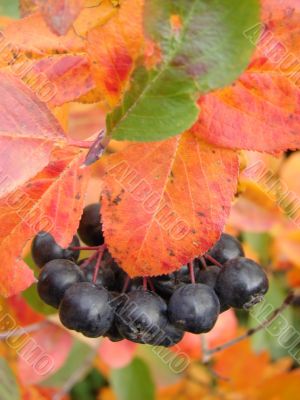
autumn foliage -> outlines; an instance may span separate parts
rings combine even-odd
[[[90,201],[100,201],[105,240],[111,254],[130,277],[160,275],[174,271],[209,250],[225,229],[235,234],[241,234],[248,252],[254,259],[262,256],[253,238],[244,234],[269,235],[267,262],[276,273],[286,273],[288,286],[299,287],[300,211],[299,152],[285,160],[284,152],[300,149],[300,27],[300,4],[298,0],[196,0],[190,1],[124,0],[118,1],[64,0],[19,0],[20,18],[0,17],[0,292],[4,306],[22,326],[44,321],[44,312],[33,312],[20,294],[37,280],[27,252],[32,239],[41,230],[49,231],[60,245],[67,246],[77,230],[83,208]],[[214,367],[218,374],[233,377],[234,382],[221,381],[214,394],[210,391],[213,380],[208,370],[195,365],[177,382],[168,377],[168,388],[157,389],[157,399],[234,399],[242,390],[244,399],[289,399],[297,397],[296,382],[299,378],[298,368],[290,373],[291,361],[282,358],[273,364],[267,352],[256,355],[247,341],[233,352],[225,351],[218,355]],[[47,323],[34,337],[55,359],[57,371],[62,367],[73,345],[74,338],[54,322]],[[17,354],[0,345],[0,355],[10,359],[24,399],[51,399],[53,388],[39,388],[40,377],[33,374]],[[126,343],[112,349],[112,344],[104,342],[97,350],[97,367],[107,376],[109,368],[120,368],[129,363],[138,351],[135,345]],[[103,129],[105,133],[101,158],[91,166],[85,166],[86,156]],[[212,347],[238,334],[237,317],[232,313],[229,317],[227,336],[221,332],[211,336]],[[202,357],[200,342],[187,335],[182,345],[193,359]],[[115,393],[106,388],[102,399],[114,399]],[[251,376],[259,382],[255,388],[246,381]],[[56,342],[47,342],[44,337],[56,337]],[[275,177],[279,186],[269,185]],[[20,307],[26,311],[20,315],[16,312]],[[200,375],[202,384],[192,377]]]

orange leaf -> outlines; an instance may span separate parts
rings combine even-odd
[[[261,66],[251,68],[243,74],[241,78],[232,86],[215,92],[200,99],[201,114],[198,122],[194,128],[194,132],[202,138],[217,146],[235,149],[242,149],[262,151],[272,153],[289,149],[295,149],[300,147],[300,102],[299,89],[295,86],[279,71],[268,71]]]
[[[103,201],[102,211],[106,241],[112,254],[118,261],[130,276],[163,274],[174,270],[210,248],[220,235],[229,212],[232,198],[236,189],[238,169],[238,162],[236,154],[229,150],[214,148],[198,139],[190,133],[186,133],[181,136],[160,142],[143,144],[132,143],[123,151],[107,158],[105,187],[102,193]]]
[[[27,266],[20,256],[25,244],[29,240],[40,230],[46,230],[51,232],[62,246],[67,246],[77,228],[83,206],[83,194],[86,188],[89,171],[78,169],[85,159],[85,153],[72,148],[60,149],[53,153],[49,164],[45,169],[14,192],[0,200],[0,252],[3,262],[0,277],[0,293],[4,296],[10,296],[28,287],[34,280],[33,273]]]
[[[71,31],[65,36],[56,36],[47,25],[40,13],[35,13],[27,17],[16,21],[8,25],[3,34],[4,39],[10,48],[14,49],[16,60],[17,63],[20,58],[21,62],[28,59],[30,57],[45,57],[46,54],[50,55],[55,54],[74,53],[84,51],[85,47],[85,41],[78,36],[75,32]],[[25,56],[22,52],[27,54]]]
[[[0,146],[1,150],[0,165],[0,198],[16,188],[34,175],[47,165],[49,161],[50,152],[54,143],[58,141],[63,142],[65,139],[63,129],[44,103],[41,102],[33,92],[29,89],[17,78],[9,73],[1,71],[0,74]]]
[[[134,68],[134,64],[136,60],[141,54],[143,46],[143,27],[142,23],[143,11],[143,0],[125,0],[119,9],[107,23],[96,28],[89,32],[88,37],[88,53],[91,61],[93,76],[97,84],[102,91],[109,105],[113,107],[118,103],[128,84],[128,79]]]
[[[84,0],[48,0],[46,1],[42,0],[38,0],[38,4],[39,4],[44,17],[47,23],[54,33],[60,35],[64,35],[68,32],[72,25],[75,19],[76,19],[84,5]]]

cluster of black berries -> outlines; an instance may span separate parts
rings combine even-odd
[[[105,248],[101,221],[99,204],[93,204],[85,207],[78,231],[81,240],[89,246],[100,246],[89,259],[79,261],[79,240],[76,235],[68,249],[61,248],[49,233],[41,232],[35,237],[32,247],[33,258],[37,265],[42,268],[38,282],[38,291],[41,298],[48,304],[59,309],[59,314],[62,324],[69,329],[75,330],[89,337],[105,336],[114,341],[126,339],[139,343],[170,347],[180,342],[185,331],[196,333],[205,333],[211,330],[215,324],[220,313],[232,307],[247,309],[261,301],[268,288],[268,279],[262,268],[252,260],[245,258],[240,241],[227,234],[223,234],[220,239],[206,255],[173,273],[148,279],[140,278],[130,280]]]

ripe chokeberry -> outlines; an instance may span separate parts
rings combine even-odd
[[[98,272],[95,283],[94,281],[94,277],[95,269],[97,261],[98,260],[94,259],[85,266],[84,265],[83,271],[85,278],[85,280],[89,282],[93,282],[98,286],[102,286],[106,288],[108,290],[113,290],[116,284],[116,278],[115,273],[110,267],[104,264],[106,263],[101,262],[99,271]],[[85,264],[86,260],[87,259],[84,259],[80,261],[79,265]]]
[[[118,330],[123,337],[134,342],[147,344],[151,344],[160,331],[163,330],[167,324],[167,306],[163,299],[154,293],[146,290],[136,290],[130,292],[124,296],[122,303],[116,310],[116,323]]]
[[[87,282],[75,284],[66,291],[59,308],[59,314],[62,324],[69,329],[80,332],[86,336],[93,338],[102,336],[108,332],[112,325],[114,317],[114,311],[110,304],[110,294],[106,289],[98,287],[91,283]]]
[[[209,250],[207,254],[212,257],[216,260],[221,264],[223,264],[227,261],[231,259],[244,256],[244,251],[240,242],[234,237],[226,233],[222,233],[221,237],[217,243]]]
[[[78,259],[80,251],[78,250],[71,250],[72,247],[78,247],[80,244],[78,237],[74,236],[72,241],[68,248],[64,249],[57,244],[55,240],[51,234],[43,231],[40,231],[35,237],[32,244],[32,255],[33,259],[37,266],[42,267],[50,261],[57,259],[65,259],[75,261]]]
[[[247,309],[261,301],[269,286],[267,275],[259,264],[247,258],[241,257],[236,258],[226,262],[219,275],[216,285],[216,292],[223,303],[227,303],[229,306],[237,308],[243,308]]]
[[[153,278],[153,284],[157,293],[165,300],[169,300],[173,293],[177,289],[184,284],[190,283],[191,280],[189,267],[185,265],[179,270],[174,272],[167,275],[161,275]]]
[[[78,233],[82,241],[86,244],[90,246],[98,246],[104,244],[104,239],[101,220],[100,211],[100,206],[99,202],[94,204],[91,204],[85,207],[82,215],[78,230]]]
[[[168,314],[170,322],[178,328],[193,333],[204,333],[210,331],[216,323],[220,310],[220,304],[217,296],[213,290],[209,286],[202,284],[188,284],[181,287],[174,292],[170,300],[168,307]]]
[[[57,259],[49,262],[44,266],[40,273],[38,281],[37,288],[39,295],[43,301],[47,304],[52,306],[58,308],[66,290],[74,284],[85,280],[82,272],[78,266],[73,262],[68,260],[62,259]]]
[[[212,266],[207,267],[207,269],[199,271],[197,275],[197,282],[204,284],[212,288],[213,289],[215,289],[216,282],[219,274],[221,270],[221,268],[217,266],[212,265]]]
[[[182,339],[184,335],[184,331],[176,327],[170,323],[168,322],[167,324],[162,330],[149,344],[155,345],[156,346],[171,347],[179,343]]]

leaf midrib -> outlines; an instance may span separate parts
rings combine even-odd
[[[178,46],[172,51],[170,53],[166,58],[165,62],[162,63],[162,67],[156,75],[153,80],[151,80],[149,84],[147,84],[135,101],[127,110],[124,114],[122,111],[122,116],[112,130],[111,129],[110,135],[113,136],[114,131],[118,130],[118,127],[128,116],[132,111],[142,100],[146,95],[148,91],[150,91],[157,81],[170,66],[171,61],[172,61],[184,42],[184,40],[187,30],[190,21],[193,17],[195,7],[198,0],[195,0],[188,14],[183,28],[180,33],[178,42]],[[123,104],[124,106],[124,101]]]

